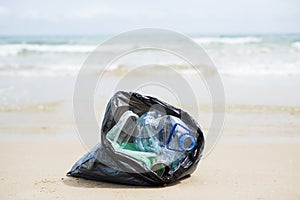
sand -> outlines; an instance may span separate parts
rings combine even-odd
[[[64,176],[72,165],[85,151],[79,141],[53,141],[37,140],[35,141],[8,141],[0,143],[0,155],[1,153],[0,166],[1,183],[0,190],[0,199],[140,199],[182,199],[186,198],[191,199],[300,199],[300,156],[299,158],[300,150],[299,143],[291,141],[287,142],[250,142],[222,141],[219,143],[213,153],[203,160],[194,174],[190,177],[176,184],[162,188],[157,188],[137,187],[91,181]]]
[[[98,182],[69,177],[65,175],[72,166],[86,151],[76,134],[74,127],[75,126],[72,114],[72,105],[70,101],[65,102],[53,101],[35,105],[4,108],[0,108],[0,199],[121,199],[136,199],[140,200],[153,199],[230,199],[300,199],[300,112],[300,108],[294,105],[299,105],[298,98],[288,98],[294,102],[283,104],[279,102],[270,103],[273,98],[256,95],[256,99],[251,104],[238,99],[234,103],[228,97],[226,119],[222,138],[214,150],[207,158],[203,159],[194,174],[190,177],[176,184],[161,188],[137,187]],[[203,126],[204,131],[207,131],[209,109],[205,105],[200,107],[200,121]],[[228,89],[227,93],[238,96],[245,97],[238,92],[232,93]]]

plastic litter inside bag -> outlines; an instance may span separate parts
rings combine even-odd
[[[171,169],[176,168],[180,160],[185,157],[187,151],[191,150],[195,145],[196,139],[185,123],[178,118],[173,116],[167,115],[162,116],[159,112],[154,110],[155,111],[148,111],[140,117],[131,111],[124,112],[118,122],[106,135],[107,140],[110,141],[115,151],[125,154],[142,162],[150,169],[162,177],[164,169],[167,165]]]
[[[96,146],[73,166],[68,175],[96,180],[136,185],[164,185],[180,179],[192,173],[200,160],[204,146],[204,137],[199,126],[192,117],[185,112],[153,97],[140,95],[139,93],[117,92],[111,99],[107,107],[101,129],[101,143]],[[154,105],[158,105],[166,111],[162,112],[158,109],[153,109]]]

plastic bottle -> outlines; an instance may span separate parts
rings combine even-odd
[[[137,115],[131,111],[126,111],[121,117],[116,125],[107,133],[106,137],[110,142],[115,151],[120,152],[127,155],[132,157],[142,162],[148,166],[150,169],[152,166],[152,161],[157,155],[157,154],[149,152],[142,152],[135,149],[133,144],[128,142],[132,137],[134,130],[136,126],[136,122],[138,118],[138,115]]]
[[[117,123],[111,129],[107,134],[106,137],[111,143],[114,146],[118,146],[123,147],[127,144],[133,133],[134,127],[135,129],[137,118],[138,120],[138,115],[137,115],[131,111],[125,111]]]
[[[166,126],[165,124],[166,129],[165,131],[167,140],[166,143],[166,147],[170,150],[181,152],[185,151],[189,151],[193,149],[196,143],[195,138],[190,130],[183,121],[176,117],[172,116],[167,116],[167,118],[165,121]]]
[[[195,139],[191,132],[188,128],[183,121],[176,117],[170,115],[166,115],[162,116],[159,112],[155,111],[149,111],[143,115],[137,120],[137,124],[138,136],[135,138],[134,143],[136,147],[139,151],[149,152],[153,152],[158,155],[153,159],[153,165],[155,169],[158,166],[168,166],[172,168],[176,167],[180,160],[184,157],[186,152],[192,149],[195,145]]]
[[[160,141],[158,136],[157,135],[161,129],[161,127],[159,127],[160,123],[161,115],[159,112],[153,111],[149,111],[140,117],[137,121],[137,128],[138,134],[134,141],[135,144],[137,149],[141,151],[148,152],[154,152],[158,154],[161,152],[162,141]]]
[[[128,155],[142,162],[159,175],[163,175],[166,165],[171,169],[177,167],[181,159],[185,156],[187,151],[191,150],[195,145],[195,139],[191,132],[182,120],[176,117],[169,115],[162,116],[162,114],[156,111],[150,111],[144,114],[140,117],[131,111],[125,111],[115,126],[107,133],[106,137],[111,143],[115,151]]]
[[[137,120],[137,124],[138,136],[135,140],[136,147],[141,151],[150,152],[160,153],[161,147],[165,147],[170,150],[179,152],[188,151],[192,149],[195,145],[195,139],[191,132],[184,122],[178,118],[170,115],[161,116],[161,114],[155,111],[149,111],[143,115]]]

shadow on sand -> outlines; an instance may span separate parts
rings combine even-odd
[[[62,178],[63,183],[66,185],[74,187],[93,188],[117,188],[124,189],[122,188],[131,189],[144,189],[159,188],[163,188],[176,185],[181,183],[181,181],[185,179],[190,177],[191,176],[187,176],[179,180],[164,187],[138,186],[126,185],[114,183],[103,182],[91,180],[87,180],[87,179],[71,177],[67,176],[67,177]]]

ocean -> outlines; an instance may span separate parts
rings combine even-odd
[[[300,95],[298,89],[300,82],[300,34],[282,35],[192,35],[191,38],[203,48],[214,62],[219,72],[224,86],[226,109],[226,115],[225,134],[236,135],[245,134],[249,136],[256,135],[265,136],[271,133],[280,136],[286,135],[299,136]],[[0,137],[13,138],[15,133],[38,134],[59,133],[63,135],[68,133],[67,138],[74,133],[74,120],[72,104],[74,87],[79,70],[92,51],[100,44],[112,36],[106,35],[101,36],[0,36],[0,128],[4,134]],[[210,94],[202,80],[198,79],[194,71],[187,67],[178,59],[174,59],[164,54],[154,56],[153,52],[147,52],[127,58],[115,63],[110,69],[114,72],[105,77],[95,93],[95,114],[100,125],[106,105],[114,91],[116,85],[123,75],[124,70],[127,66],[152,62],[162,65],[174,65],[194,91],[195,99],[187,95],[179,105],[175,95],[164,88],[154,84],[152,88],[142,84],[146,80],[150,81],[154,77],[158,80],[168,79],[165,75],[157,76],[161,71],[158,69],[157,74],[129,77],[128,91],[137,89],[130,87],[131,83],[141,83],[145,89],[145,93],[159,98],[171,104],[182,108],[190,113],[202,125],[204,132],[209,129],[212,118]],[[118,46],[110,46],[103,53],[108,55],[113,53]],[[177,80],[169,80],[172,87],[178,87]]]
[[[201,36],[193,35],[191,38],[203,47],[215,63],[220,74],[227,76],[252,76],[256,77],[267,76],[300,76],[300,35],[245,35],[223,36]],[[23,77],[43,76],[47,77],[52,76],[76,76],[82,64],[90,53],[102,42],[111,36],[106,35],[101,36],[0,36],[0,76]],[[151,59],[151,56],[145,56],[141,59]],[[110,53],[114,49],[108,49],[106,53]],[[179,65],[182,63],[170,63],[175,65]],[[116,70],[119,67],[115,66]]]
[[[226,99],[226,103],[237,107],[236,105],[298,106],[300,106],[300,95],[295,91],[300,82],[300,34],[288,34],[286,35],[193,35],[190,37],[197,43],[201,45],[216,65],[224,84]],[[0,36],[0,110],[7,111],[21,110],[25,108],[37,108],[55,104],[62,101],[72,101],[75,80],[80,68],[93,50],[100,44],[111,37],[110,35],[93,36]],[[210,94],[206,90],[205,85],[200,83],[199,79],[193,79],[194,71],[189,69],[178,59],[174,59],[164,54],[154,56],[153,52],[145,52],[137,56],[133,56],[115,63],[110,69],[114,72],[112,77],[107,77],[104,88],[97,94],[106,98],[101,102],[101,106],[105,106],[113,91],[112,83],[118,81],[122,75],[123,71],[126,66],[152,62],[162,65],[174,65],[180,71],[187,76],[188,81],[196,91],[198,104],[210,104]],[[117,46],[109,46],[103,54],[112,54]],[[171,93],[165,100],[174,103]],[[163,89],[158,95],[168,96]],[[201,92],[205,90],[205,94]]]

